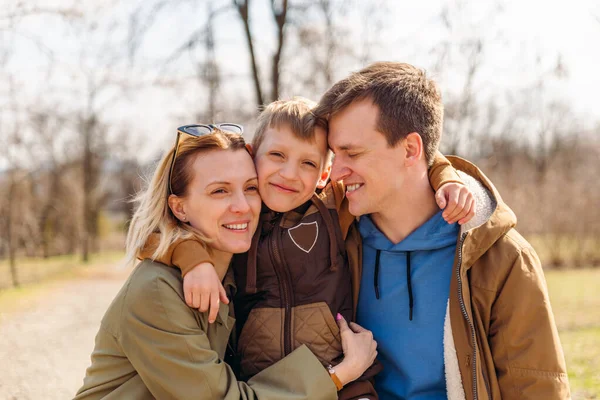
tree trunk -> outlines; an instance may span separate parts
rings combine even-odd
[[[272,0],[272,8],[273,14],[278,30],[278,43],[276,51],[273,57],[271,81],[272,85],[271,97],[270,101],[275,101],[279,98],[280,82],[280,64],[285,38],[285,32],[284,32],[288,7],[288,0],[283,0],[281,11],[276,10],[275,0]]]
[[[257,104],[258,108],[264,104],[260,80],[260,76],[254,50],[252,34],[251,34],[249,22],[249,6],[250,0],[239,1],[234,0],[234,4],[238,11],[243,23],[249,51],[254,85]]]
[[[16,265],[16,234],[14,224],[14,212],[13,207],[16,193],[16,184],[15,171],[11,171],[11,178],[8,196],[8,212],[7,225],[8,247],[9,265],[13,287],[19,287],[19,283]]]
[[[91,236],[93,229],[93,213],[91,209],[92,205],[92,191],[94,190],[93,183],[93,156],[91,146],[92,136],[95,125],[95,119],[93,116],[88,118],[84,121],[83,128],[84,141],[83,166],[83,209],[84,226],[82,238],[82,260],[85,264],[89,261],[89,257]]]

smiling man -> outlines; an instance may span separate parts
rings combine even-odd
[[[460,158],[448,157],[477,199],[475,217],[465,225],[447,224],[437,206],[428,178],[428,169],[439,146],[443,122],[443,107],[438,87],[422,70],[404,63],[375,63],[337,83],[325,93],[315,111],[318,122],[328,129],[328,142],[335,155],[331,178],[345,183],[348,208],[357,219],[345,237],[361,236],[362,273],[357,318],[359,323],[374,333],[384,371],[376,377],[376,387],[381,399],[566,399],[570,397],[564,357],[551,309],[542,268],[534,249],[515,231],[516,218],[487,177],[475,166]]]

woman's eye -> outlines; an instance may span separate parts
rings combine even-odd
[[[217,189],[211,192],[211,194],[222,194],[226,193],[226,190],[221,188],[222,189]]]
[[[253,185],[246,188],[248,189],[245,190],[254,192],[258,191],[258,187]]]

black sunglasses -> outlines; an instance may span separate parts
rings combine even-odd
[[[211,134],[217,129],[229,133],[241,135],[243,134],[243,129],[242,125],[230,123],[222,123],[220,124],[204,124],[188,125],[182,126],[177,129],[177,136],[168,177],[169,189],[169,194],[172,194],[171,176],[174,168],[174,164],[178,151],[178,147],[181,134],[187,134],[195,137],[199,137]]]

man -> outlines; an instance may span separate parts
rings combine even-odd
[[[323,97],[314,114],[329,130],[328,142],[335,155],[331,178],[345,183],[349,212],[360,219],[348,225],[347,237],[362,236],[362,247],[348,257],[362,257],[362,269],[357,317],[358,322],[374,333],[384,371],[376,377],[376,387],[382,399],[570,399],[564,357],[550,305],[545,281],[539,259],[530,244],[514,230],[516,218],[487,177],[473,165],[457,157],[448,158],[477,199],[474,219],[461,226],[444,222],[452,219],[451,207],[440,213],[428,179],[428,167],[439,145],[443,122],[443,108],[438,87],[424,72],[408,64],[396,63],[376,63],[336,83]]]

